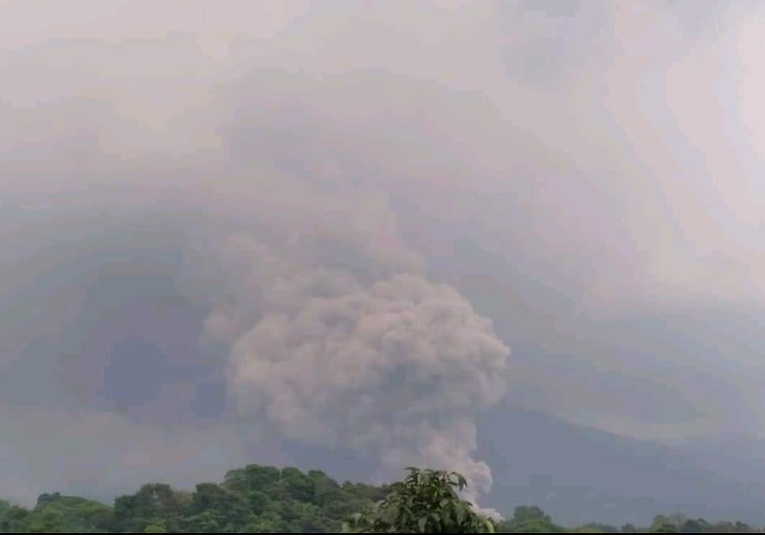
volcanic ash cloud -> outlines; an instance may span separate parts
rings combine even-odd
[[[431,283],[422,273],[406,273],[388,265],[377,271],[383,275],[371,281],[367,271],[317,263],[317,258],[304,255],[310,248],[294,243],[279,246],[251,237],[238,237],[230,241],[227,249],[229,290],[208,318],[208,335],[226,341],[231,349],[228,370],[229,387],[240,414],[257,419],[266,418],[289,438],[336,448],[348,448],[379,459],[381,469],[400,469],[409,464],[460,471],[469,480],[472,500],[492,486],[489,466],[471,457],[476,447],[475,413],[499,402],[505,393],[505,369],[510,349],[494,335],[491,320],[478,314],[467,300],[449,285]]]

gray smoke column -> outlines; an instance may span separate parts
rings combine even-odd
[[[378,458],[381,470],[399,470],[408,465],[457,470],[470,481],[468,498],[475,503],[479,494],[488,491],[492,482],[490,468],[471,456],[476,447],[475,413],[499,402],[505,393],[505,372],[510,349],[494,335],[491,320],[478,314],[467,300],[449,286],[428,281],[422,261],[397,238],[395,224],[384,225],[384,214],[393,214],[384,202],[354,202],[316,194],[302,212],[302,225],[290,216],[288,199],[269,198],[269,205],[281,205],[277,222],[264,211],[251,229],[238,233],[204,254],[216,265],[222,284],[207,322],[207,337],[227,344],[230,354],[226,377],[238,412],[256,422],[264,418],[289,438],[336,448],[348,448]],[[290,204],[294,208],[300,181],[294,181]],[[345,213],[331,211],[342,203]]]

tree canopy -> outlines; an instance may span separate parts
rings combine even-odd
[[[466,480],[459,473],[409,467],[409,476],[403,482],[395,484],[386,498],[366,511],[355,516],[345,527],[345,531],[365,533],[494,533],[495,529],[493,522],[477,513],[469,502],[460,498],[458,493],[466,487]]]
[[[201,482],[192,490],[180,490],[163,483],[146,483],[133,494],[116,497],[112,506],[88,499],[56,493],[40,495],[34,507],[26,508],[0,500],[0,533],[329,533],[341,531],[363,533],[554,533],[558,532],[601,533],[675,532],[684,533],[749,533],[761,531],[740,522],[709,522],[703,519],[689,519],[680,514],[658,515],[650,525],[642,528],[627,524],[620,528],[596,523],[565,528],[554,523],[550,516],[537,506],[517,505],[508,520],[495,521],[485,518],[459,495],[466,483],[461,474],[427,469],[410,468],[402,481],[389,485],[377,486],[349,482],[339,483],[320,470],[312,470],[306,473],[292,467],[280,468],[270,466],[251,465],[227,472],[221,483]]]

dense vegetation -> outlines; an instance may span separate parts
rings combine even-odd
[[[476,515],[457,494],[465,481],[457,474],[412,469],[405,481],[382,487],[346,482],[341,484],[319,471],[304,473],[297,469],[252,465],[230,471],[221,483],[199,483],[192,492],[175,489],[165,484],[145,484],[134,494],[117,497],[113,506],[78,497],[43,493],[32,510],[0,501],[0,532],[7,533],[202,533],[291,532],[314,533],[346,531],[351,532],[479,532],[522,533],[545,532],[614,533],[661,532],[700,533],[751,533],[759,530],[741,523],[721,522],[711,523],[701,519],[688,519],[679,514],[656,517],[651,525],[640,528],[630,525],[618,527],[595,523],[573,528],[558,527],[538,506],[517,506],[508,520],[492,523]]]

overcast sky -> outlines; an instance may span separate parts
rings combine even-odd
[[[477,478],[487,475],[472,457],[475,413],[498,404],[521,404],[629,436],[666,440],[722,432],[764,435],[762,348],[765,344],[765,249],[763,245],[765,118],[764,9],[754,4],[677,1],[384,1],[6,0],[0,2],[0,299],[0,495],[25,499],[53,489],[126,488],[157,478],[183,484],[213,478],[241,462],[288,462],[276,436],[314,443],[352,442],[357,451],[374,450],[391,467],[413,452],[456,460]],[[380,444],[379,432],[402,425],[402,443]],[[417,371],[412,386],[395,374],[398,365]]]

